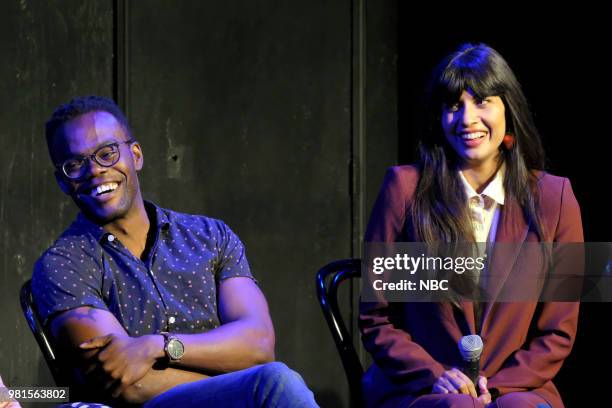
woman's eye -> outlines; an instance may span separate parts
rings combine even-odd
[[[446,110],[450,112],[455,112],[459,110],[459,104],[457,103],[453,103],[455,104],[450,104],[446,105]]]
[[[484,98],[482,99],[478,99],[477,102],[478,105],[485,105],[490,101],[489,98]]]

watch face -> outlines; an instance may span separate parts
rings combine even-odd
[[[180,359],[183,356],[184,352],[184,346],[180,340],[176,339],[170,339],[168,343],[167,350],[169,355],[171,359],[176,360]]]

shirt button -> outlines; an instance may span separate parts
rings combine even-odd
[[[110,233],[107,237],[107,239],[109,242],[113,242],[115,240],[115,236],[111,234]]]
[[[176,319],[174,318],[176,317],[173,316],[169,317],[169,322],[170,324],[174,324]]]

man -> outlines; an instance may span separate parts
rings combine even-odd
[[[71,197],[81,211],[76,220],[36,263],[32,280],[33,292],[39,312],[57,344],[61,345],[64,359],[79,362],[77,372],[87,385],[92,385],[115,403],[144,403],[146,407],[183,406],[316,406],[313,396],[298,375],[280,363],[274,363],[274,331],[265,298],[251,275],[242,242],[222,221],[165,210],[143,200],[137,175],[144,163],[142,147],[133,139],[126,119],[114,102],[105,98],[92,96],[75,99],[57,109],[46,124],[46,137],[51,158],[56,168],[55,177],[62,191]]]

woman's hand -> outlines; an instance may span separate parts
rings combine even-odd
[[[474,384],[462,371],[457,368],[452,368],[452,369],[445,371],[434,384],[432,388],[432,393],[437,394],[457,393],[464,394],[468,394],[476,398],[478,397]]]
[[[492,397],[487,387],[487,382],[488,382],[487,378],[483,376],[479,376],[477,383],[478,383],[479,393],[480,394],[478,398],[477,398],[485,407],[492,402]]]
[[[477,399],[485,406],[491,402],[491,395],[487,387],[487,381],[486,377],[480,376],[477,381],[478,385],[478,389],[480,396],[477,394],[475,386],[471,380],[462,371],[457,368],[452,368],[452,369],[445,371],[434,384],[432,388],[432,393],[437,394],[446,394],[450,393],[461,394],[468,394]]]

